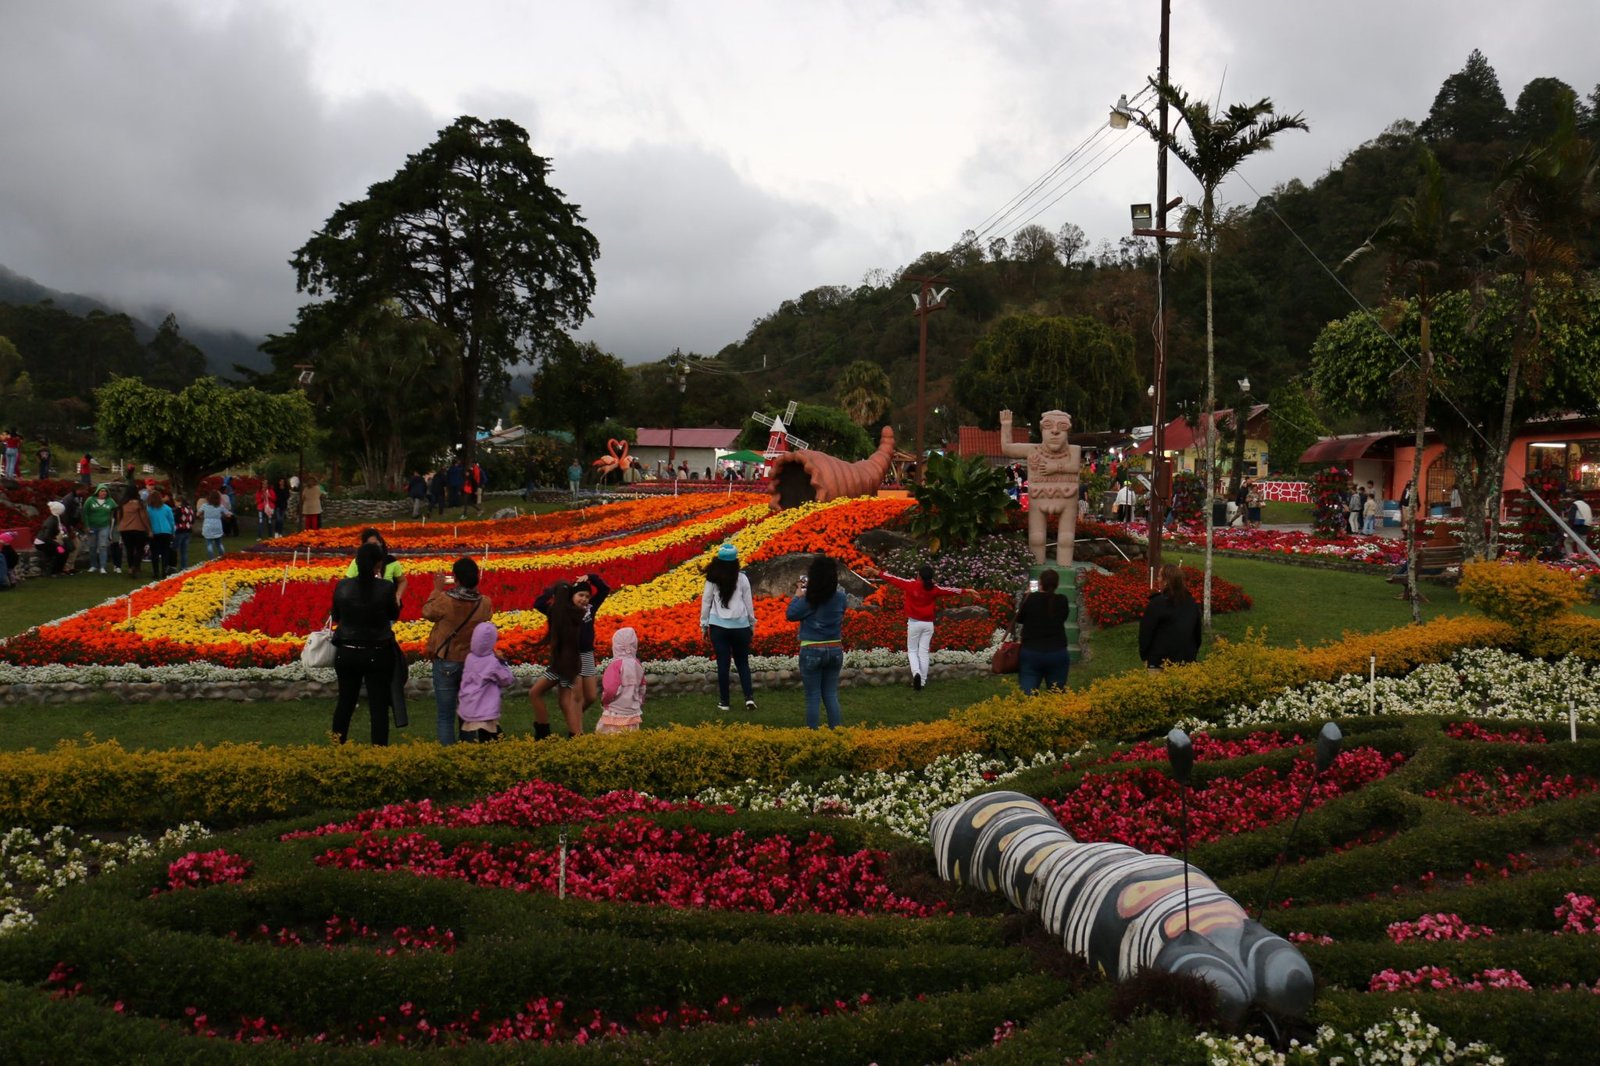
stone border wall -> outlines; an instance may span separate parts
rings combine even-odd
[[[23,683],[0,686],[0,707],[85,702],[109,695],[130,703],[192,699],[217,699],[246,701],[327,700],[331,706],[337,695],[337,682],[331,677],[325,681],[277,682],[260,680],[78,683]],[[700,673],[647,674],[649,693],[654,696],[705,694],[713,702],[717,692],[715,669]],[[846,667],[841,672],[841,687],[877,687],[909,684],[908,667]],[[762,691],[799,688],[801,684],[797,667],[752,672],[758,703]],[[988,664],[980,663],[932,664],[930,672],[933,681],[988,675]],[[406,686],[408,699],[414,706],[431,708],[432,685],[428,678],[411,677]],[[506,690],[508,701],[524,698],[530,685],[518,682]]]

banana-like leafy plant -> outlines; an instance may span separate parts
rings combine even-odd
[[[912,487],[911,494],[917,505],[910,515],[911,528],[916,535],[926,540],[932,552],[969,545],[1001,528],[1007,521],[1008,511],[1015,505],[1006,492],[1007,476],[1004,469],[993,467],[982,456],[962,457],[934,454],[927,462],[923,484]]]

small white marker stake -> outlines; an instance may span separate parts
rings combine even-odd
[[[1575,743],[1578,739],[1577,734],[1577,712],[1575,704],[1569,700],[1569,721],[1570,737],[1571,741]]]
[[[127,601],[127,622],[131,624],[133,601],[133,597],[131,593],[130,594]]]
[[[486,543],[484,551],[484,563],[487,567],[489,560],[489,545],[490,544]]]
[[[280,595],[284,595],[286,592],[287,579],[288,579],[290,567],[286,564],[280,590]]]
[[[1373,655],[1369,657],[1369,692],[1368,711],[1369,717],[1375,713],[1375,667],[1376,657]]]

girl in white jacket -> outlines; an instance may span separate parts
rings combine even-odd
[[[748,578],[740,570],[736,547],[730,542],[724,542],[706,568],[707,581],[703,591],[700,616],[702,630],[712,643],[717,663],[719,694],[718,711],[730,710],[730,662],[737,668],[747,712],[756,710],[749,660],[755,621],[753,598]]]

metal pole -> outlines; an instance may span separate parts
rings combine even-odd
[[[926,463],[924,447],[925,387],[928,319],[931,285],[927,279],[923,279],[918,299],[919,335],[919,347],[916,432],[916,450],[919,480],[925,476],[924,470]]]
[[[1171,488],[1171,476],[1163,477],[1167,461],[1164,450],[1167,337],[1164,302],[1164,280],[1166,257],[1166,237],[1157,235],[1156,240],[1157,255],[1156,274],[1156,317],[1154,337],[1154,406],[1152,484],[1148,534],[1150,587],[1157,587],[1162,561],[1162,534]],[[1166,231],[1168,213],[1166,139],[1168,135],[1168,108],[1165,95],[1159,95],[1158,106],[1157,201],[1156,229]],[[1158,84],[1163,92],[1168,87],[1170,0],[1160,0],[1160,22]]]

